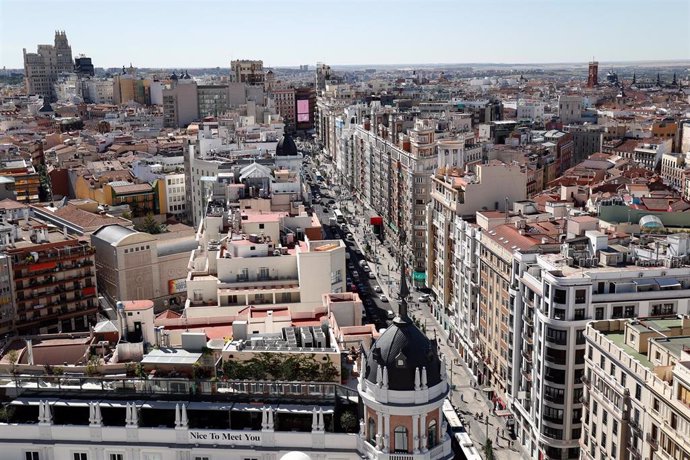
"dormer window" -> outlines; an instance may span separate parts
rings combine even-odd
[[[403,353],[399,353],[395,358],[396,367],[401,368],[407,367],[406,366],[406,358],[404,354]]]

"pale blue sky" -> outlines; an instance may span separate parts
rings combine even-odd
[[[62,1],[58,0],[0,0],[0,67],[22,68],[22,47],[34,52],[37,44],[52,43],[54,30],[65,29],[74,54],[83,53],[91,57],[97,67],[113,67],[132,64],[137,67],[173,67],[177,68],[228,67],[232,58],[263,59],[265,66],[314,65],[318,60],[331,64],[382,64],[500,62],[505,63],[584,62],[594,56],[601,61],[656,60],[690,59],[690,0],[491,0],[487,1],[435,0],[419,1],[397,0],[370,1],[326,0],[241,1],[221,0],[119,0]]]

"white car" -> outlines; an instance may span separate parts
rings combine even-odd
[[[430,295],[428,294],[424,294],[420,296],[418,300],[420,302],[428,302],[430,299]]]
[[[378,285],[377,284],[374,288],[374,291],[377,293],[382,293],[382,288]]]
[[[371,272],[370,271],[370,269],[368,265],[364,265],[362,268],[363,271],[367,273]]]
[[[387,296],[383,295],[380,295],[379,297],[381,301],[381,302],[386,303],[388,303],[389,300],[388,300]]]
[[[376,276],[373,272],[369,272],[368,275],[369,279],[375,279],[376,277]]]

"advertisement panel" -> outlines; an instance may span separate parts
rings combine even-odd
[[[309,100],[303,99],[301,100],[297,100],[297,122],[310,122],[310,117]]]
[[[177,294],[178,293],[182,292],[186,292],[186,277],[181,279],[169,280],[168,285],[169,291],[169,295]]]

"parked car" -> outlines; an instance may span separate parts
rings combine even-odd
[[[376,279],[376,275],[372,272],[369,272],[368,275],[369,279]]]
[[[363,271],[367,273],[371,272],[370,271],[370,269],[368,265],[364,265],[362,268]]]
[[[389,319],[393,319],[395,318],[395,314],[392,310],[388,310],[387,313],[387,318]]]

